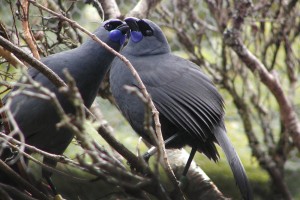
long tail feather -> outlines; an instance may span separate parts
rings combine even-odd
[[[225,154],[227,158],[227,160],[230,166],[234,176],[236,183],[238,186],[242,195],[245,200],[252,200],[253,196],[252,189],[250,185],[244,168],[238,155],[230,141],[226,133],[225,129],[221,127],[217,127],[215,131],[215,135],[218,142]]]

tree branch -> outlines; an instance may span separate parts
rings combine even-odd
[[[16,199],[29,200],[38,200],[35,198],[33,198],[25,194],[18,190],[14,187],[1,183],[0,184],[0,188],[2,188],[7,194],[8,196],[8,194],[12,197]],[[5,198],[7,199],[2,199],[5,200],[13,200],[9,197]],[[1,198],[3,198],[2,194],[0,194]]]
[[[103,21],[104,20],[115,18],[119,18],[121,17],[121,13],[117,4],[115,0],[98,0],[101,4],[103,8],[104,12],[104,17]]]
[[[11,64],[16,67],[16,66],[20,66],[26,68],[28,67],[18,59],[15,55],[10,52],[6,50],[2,47],[0,45],[0,56],[1,56]]]
[[[242,42],[241,34],[242,22],[243,22],[242,13],[234,20],[232,29],[228,30],[224,33],[224,40],[226,44],[234,50],[241,60],[253,73],[258,75],[263,84],[270,90],[276,99],[278,103],[280,109],[280,113],[281,119],[287,131],[293,139],[294,143],[300,152],[300,123],[292,103],[284,92],[279,80],[278,76],[275,71],[271,72],[267,71],[266,67],[260,62],[256,56],[252,54]],[[246,6],[250,7],[247,1],[245,5],[240,7],[244,8],[239,12],[248,12],[244,10]]]
[[[22,17],[22,24],[24,33],[24,37],[27,44],[33,54],[34,57],[38,59],[40,59],[40,58],[34,38],[32,36],[31,31],[29,25],[29,18],[28,20],[29,12],[29,4],[28,0],[22,0],[20,1],[21,3]]]
[[[27,52],[26,52],[9,41],[1,36],[0,37],[0,45],[5,49],[13,53],[18,58],[28,63],[33,67],[35,68],[48,78],[55,86],[59,87],[66,86],[66,85],[62,79],[57,75],[49,68],[44,64],[40,61],[34,58],[27,54]]]
[[[189,200],[209,200],[213,199],[215,200],[228,199],[223,196],[223,195],[218,189],[216,185],[212,182],[202,169],[193,161],[188,171],[187,175],[188,183],[189,187],[184,188],[183,191],[186,195]],[[176,177],[180,177],[182,176],[182,172],[189,157],[189,153],[188,153],[183,149],[177,149],[175,150],[171,149],[167,149],[167,154],[169,158],[171,167],[175,173]],[[192,187],[196,185],[198,186],[196,187]]]
[[[18,174],[11,169],[7,164],[0,159],[0,165],[1,171],[2,171],[10,177],[14,178],[12,179],[14,180],[18,180],[17,182],[22,185],[24,186],[24,188],[31,192],[33,195],[40,199],[45,200],[49,200],[49,198],[45,196],[42,192],[39,191],[33,186],[24,179]]]
[[[156,6],[158,4],[162,1],[160,0],[140,0],[133,9],[126,14],[126,17],[135,17],[143,19],[144,18],[148,18],[148,17],[150,13]]]

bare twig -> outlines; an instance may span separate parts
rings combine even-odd
[[[2,199],[3,197],[3,200],[12,200],[12,199],[6,191],[4,190],[2,184],[0,187],[0,195]]]
[[[27,200],[36,200],[38,199],[29,196],[16,189],[17,188],[1,183],[0,184],[0,188],[2,188],[6,193],[7,191],[7,194],[14,198],[18,199]],[[9,197],[5,199],[2,200],[11,200],[13,199]],[[5,198],[2,195],[4,194],[0,194],[1,198]]]
[[[18,66],[26,68],[28,67],[22,62],[13,54],[10,52],[6,50],[2,47],[0,45],[0,56],[1,56],[6,59],[9,63],[16,67]]]
[[[96,9],[99,15],[104,22],[105,17],[104,16],[104,12],[103,8],[101,4],[98,0],[86,0],[83,2],[90,4],[92,4]]]
[[[162,1],[160,0],[140,0],[133,9],[126,14],[126,16],[131,17],[143,18],[147,18],[152,10],[156,7],[156,5],[160,3]]]
[[[2,112],[0,111],[0,115],[3,123],[5,133],[7,134],[11,132],[10,124],[6,121],[7,117],[6,113],[4,111]],[[1,98],[0,100],[0,110],[1,110],[4,106]]]
[[[117,4],[115,0],[97,0],[95,1],[99,1],[103,8],[104,12],[104,18],[103,20],[115,18],[119,18],[121,17],[121,13]]]
[[[278,77],[275,72],[271,73],[267,71],[265,66],[249,51],[243,43],[241,37],[240,32],[242,22],[241,15],[239,15],[238,20],[234,22],[234,26],[231,30],[227,30],[224,34],[225,43],[229,46],[236,52],[239,57],[252,72],[259,75],[260,79],[268,88],[272,93],[276,99],[280,108],[280,115],[286,129],[287,129],[299,151],[300,151],[300,123],[295,111],[291,102],[287,96],[284,92],[282,88]]]
[[[0,161],[0,167],[2,171],[14,180],[17,180],[18,183],[24,186],[25,189],[29,191],[35,196],[40,199],[47,200],[49,200],[50,199],[43,194],[43,193],[38,190],[24,179],[18,174],[11,169],[6,163],[1,160]]]
[[[66,85],[64,81],[55,73],[53,71],[40,61],[28,55],[27,54],[25,51],[11,43],[11,42],[0,36],[0,45],[4,47],[5,49],[10,51],[14,53],[18,58],[23,60],[30,64],[31,66],[35,68],[48,78],[56,87],[65,87]],[[85,107],[86,112],[92,117],[95,118],[88,108]]]
[[[10,52],[14,53],[15,56],[22,60],[23,60],[28,63],[33,67],[34,67],[44,75],[57,87],[66,86],[66,85],[63,80],[50,69],[40,61],[30,56],[23,50],[12,43],[6,39],[1,36],[0,37],[0,45]]]
[[[34,57],[38,59],[40,59],[39,53],[38,52],[36,44],[35,46],[35,41],[33,36],[32,38],[31,30],[29,26],[29,18],[28,20],[29,12],[29,5],[28,0],[20,0],[21,4],[22,17],[22,24],[24,32],[24,36],[25,40],[28,45],[28,46],[33,54]]]
[[[295,145],[300,151],[300,123],[298,118],[293,108],[293,104],[288,97],[284,92],[279,80],[279,78],[275,71],[271,72],[267,70],[265,65],[263,65],[256,56],[249,51],[245,45],[242,40],[241,34],[244,22],[244,18],[247,16],[250,9],[251,3],[250,1],[235,1],[235,15],[234,15],[232,28],[224,33],[224,41],[228,46],[232,48],[239,57],[242,62],[252,71],[254,75],[258,75],[261,81],[271,92],[274,96],[278,103],[280,110],[281,121],[286,129],[283,133],[281,139],[286,138],[288,133],[292,137]],[[283,180],[282,166],[284,163],[284,161],[278,161],[285,158],[281,157],[276,159],[276,167],[265,164],[270,162],[270,157],[263,155],[259,147],[255,147],[251,149],[255,152],[253,153],[260,158],[261,164],[263,166],[269,171],[274,182],[281,193],[285,199],[292,199],[291,193],[289,191],[287,186]],[[246,109],[248,107],[241,101],[237,101],[238,98],[235,97],[235,102],[238,103]],[[245,129],[252,135],[252,129],[249,125],[245,124]],[[241,116],[247,116],[247,114],[240,112]],[[245,122],[249,120],[249,119],[244,118]],[[283,142],[287,144],[288,139]],[[246,110],[243,111],[247,112]]]

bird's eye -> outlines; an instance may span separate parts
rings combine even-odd
[[[104,25],[104,28],[109,31],[110,31],[114,28],[113,27],[110,23],[108,23]]]
[[[148,36],[152,36],[153,35],[153,31],[148,29],[148,30],[145,31],[145,35]]]
[[[123,24],[120,20],[112,20],[108,22],[104,25],[104,27],[107,31],[111,31],[115,29],[119,26]]]
[[[154,33],[152,27],[145,21],[141,19],[142,20],[140,20],[137,22],[140,30],[144,36],[152,36]]]

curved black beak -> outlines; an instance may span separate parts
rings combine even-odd
[[[139,19],[138,18],[130,17],[129,17],[124,20],[129,27],[130,27],[131,31],[140,31],[137,21],[138,23]]]
[[[126,35],[125,34],[127,33],[129,33],[127,32],[131,29],[130,28],[127,24],[121,24],[123,25],[119,25],[116,29],[120,30],[122,34]]]

